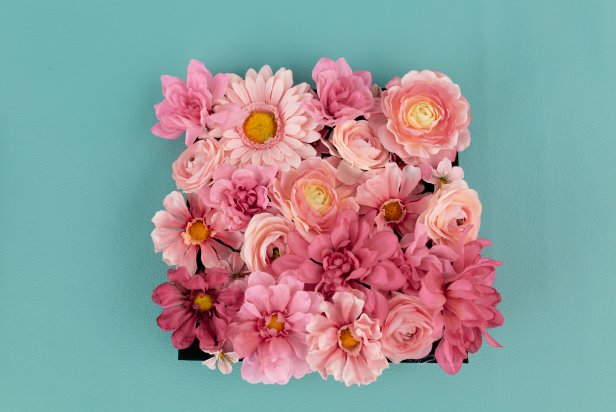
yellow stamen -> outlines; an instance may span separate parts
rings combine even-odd
[[[403,216],[403,209],[401,204],[399,200],[393,200],[386,203],[382,206],[383,217],[386,222],[398,222]]]
[[[339,338],[340,345],[345,349],[348,350],[352,350],[356,348],[359,344],[360,342],[354,338],[353,334],[349,328],[345,328],[340,331]]]
[[[243,126],[244,133],[248,139],[255,143],[262,144],[266,142],[269,139],[275,136],[277,132],[277,125],[275,117],[272,113],[264,111],[253,111],[245,120]]]
[[[284,324],[283,322],[279,322],[278,317],[275,313],[274,315],[272,315],[267,325],[267,330],[273,329],[277,331],[277,332],[281,332],[284,328]]]
[[[200,294],[194,298],[193,303],[194,304],[198,306],[198,310],[202,312],[205,312],[210,310],[213,306],[213,300],[211,296],[207,294]]]
[[[203,220],[199,219],[194,221],[190,223],[186,230],[186,232],[193,244],[197,244],[201,243],[206,240],[209,236],[209,231]]]

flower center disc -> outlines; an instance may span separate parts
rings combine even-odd
[[[194,244],[198,244],[206,240],[209,236],[209,231],[202,219],[198,219],[190,223],[186,230],[186,232]]]
[[[195,297],[193,301],[193,304],[197,306],[197,309],[201,312],[205,312],[210,310],[213,306],[213,300],[211,296],[207,294],[200,294]]]
[[[421,101],[412,106],[409,115],[409,121],[412,126],[416,129],[431,129],[440,119],[440,115],[437,109],[432,102],[428,101]]]
[[[267,329],[270,330],[272,329],[277,331],[275,332],[281,332],[284,328],[284,322],[280,322],[278,319],[278,315],[274,314],[275,315],[272,315],[268,323],[267,324]]]
[[[245,120],[243,126],[243,130],[246,137],[254,143],[262,144],[277,134],[277,122],[273,113],[265,111],[253,111]]]
[[[349,328],[345,328],[340,331],[339,336],[339,342],[342,347],[347,350],[351,351],[358,346],[360,342],[354,338],[353,334]]]
[[[311,184],[304,187],[303,192],[306,201],[311,208],[317,212],[321,213],[327,210],[331,203],[331,197],[326,188],[323,187],[317,184]]]
[[[403,218],[404,214],[404,210],[400,201],[396,199],[397,200],[392,200],[384,204],[381,209],[382,211],[384,220],[389,223],[394,222],[399,222]]]

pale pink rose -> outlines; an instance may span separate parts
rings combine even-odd
[[[366,120],[354,121],[356,120],[348,120],[335,127],[329,140],[335,149],[331,154],[338,155],[352,166],[365,171],[384,167],[385,163],[389,160],[390,156],[389,152],[385,149],[376,135]]]
[[[359,210],[353,198],[356,186],[344,184],[341,179],[345,178],[330,161],[319,158],[311,158],[303,161],[297,169],[291,169],[280,174],[279,178],[275,179],[272,187],[273,203],[280,210],[282,214],[294,223],[298,231],[308,240],[321,233],[329,232],[333,227],[337,216],[340,211],[347,209]]]
[[[451,159],[445,158],[439,162],[436,168],[435,168],[428,164],[423,164],[420,166],[422,173],[422,179],[427,182],[433,184],[437,190],[438,189],[445,184],[464,179],[464,173],[462,168],[458,166],[452,166]]]
[[[204,140],[200,140],[189,146],[182,152],[176,161],[172,164],[172,176],[176,183],[177,187],[187,193],[191,193],[196,192],[210,183],[217,167],[223,163],[224,155],[222,148],[218,141],[212,138],[209,138]]]
[[[477,239],[480,226],[482,207],[477,192],[469,188],[465,181],[460,180],[442,186],[431,198],[426,209],[418,218],[418,222],[427,225],[428,234],[435,243],[453,246],[457,245],[463,233],[469,228],[465,238],[466,242]]]
[[[311,368],[319,373],[324,379],[331,375],[335,380],[344,382],[346,386],[368,384],[372,382],[389,366],[386,358],[382,352],[380,343],[381,335],[379,321],[373,321],[366,313],[362,313],[364,306],[364,295],[359,291],[337,292],[333,297],[331,302],[323,302],[320,308],[324,315],[315,315],[308,325],[308,350],[307,361]]]
[[[411,71],[401,78],[395,78],[390,81],[381,97],[382,115],[373,120],[378,123],[377,132],[385,148],[396,154],[408,164],[436,163],[446,156],[453,161],[456,151],[463,151],[470,144],[470,133],[468,129],[470,121],[469,103],[461,94],[459,86],[453,83],[450,78],[440,72],[426,71]]]
[[[248,268],[253,271],[269,271],[272,261],[281,256],[284,256],[287,252],[287,235],[294,230],[293,224],[288,220],[281,216],[276,216],[269,213],[263,213],[257,215],[252,218],[247,227],[245,234],[245,241],[241,251],[241,256]]]
[[[418,297],[401,294],[397,294],[389,300],[389,313],[382,330],[381,346],[383,352],[388,359],[395,363],[399,363],[406,359],[422,359],[431,352],[433,344],[440,336],[440,331],[434,331],[432,324],[433,312],[424,305]]]

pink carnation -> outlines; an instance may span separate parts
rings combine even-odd
[[[375,104],[371,88],[372,75],[367,71],[353,72],[344,58],[334,61],[328,58],[321,58],[314,67],[312,77],[316,85],[318,98],[312,98],[306,101],[306,107],[315,120],[324,125],[335,126],[344,121],[367,115]]]
[[[206,352],[220,349],[226,343],[228,323],[232,320],[242,304],[242,290],[236,285],[227,286],[228,278],[224,270],[212,269],[205,272],[200,272],[192,276],[183,266],[177,269],[168,269],[168,275],[169,281],[158,286],[152,293],[152,300],[164,308],[157,320],[158,326],[165,331],[173,331],[171,338],[174,347],[181,349],[189,347],[193,342],[196,336],[199,340],[199,347]]]
[[[237,321],[230,325],[230,337],[235,351],[244,358],[241,371],[243,379],[251,383],[286,384],[292,376],[299,379],[309,372],[310,368],[306,361],[307,350],[306,341],[306,327],[318,309],[321,299],[318,293],[303,291],[303,284],[292,276],[282,276],[278,282],[269,274],[262,272],[253,272],[248,279],[248,287],[245,292],[245,300],[237,316]]]
[[[201,61],[191,60],[188,66],[186,82],[180,78],[165,75],[161,76],[163,100],[155,106],[156,117],[160,121],[152,128],[152,132],[157,136],[168,139],[175,139],[185,132],[185,142],[187,146],[192,144],[199,137],[204,138],[211,135],[220,136],[223,130],[242,123],[247,114],[234,104],[228,104],[215,106],[215,101],[225,94],[229,78],[229,74],[218,74],[213,77]]]
[[[216,168],[224,162],[224,155],[221,147],[217,140],[209,138],[204,140],[200,140],[189,146],[182,152],[176,161],[172,165],[172,174],[173,178],[176,182],[177,187],[187,193],[191,193],[196,192],[210,183],[214,175]]]
[[[316,315],[308,326],[308,351],[307,360],[311,368],[320,373],[323,378],[333,376],[335,380],[344,382],[347,386],[371,383],[389,366],[387,360],[382,352],[380,343],[381,333],[378,321],[374,321],[366,314],[362,312],[364,305],[363,294],[357,291],[352,292],[339,292],[334,295],[331,302],[323,302],[320,308],[324,315]]]

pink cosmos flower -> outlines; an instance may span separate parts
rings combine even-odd
[[[221,141],[223,147],[232,164],[276,166],[282,170],[287,170],[291,167],[298,167],[301,160],[316,155],[316,150],[309,144],[318,140],[320,135],[317,129],[318,125],[306,112],[301,103],[309,94],[309,86],[305,83],[293,86],[292,71],[282,68],[274,74],[269,66],[263,66],[258,73],[252,69],[247,70],[245,80],[236,75],[231,76],[225,97],[219,101],[223,103],[233,103],[248,113],[243,123],[224,132]]]
[[[192,276],[186,268],[181,267],[177,269],[168,269],[168,275],[169,281],[158,286],[152,293],[152,301],[164,308],[157,320],[158,326],[164,331],[173,331],[171,338],[174,347],[181,349],[189,347],[196,337],[199,341],[200,348],[205,351],[219,350],[225,343],[227,338],[227,327],[241,306],[243,297],[242,291],[236,284],[226,287],[228,280],[227,275],[224,271],[217,269],[212,269],[205,272],[199,272]]]
[[[294,229],[293,224],[286,218],[268,213],[263,213],[253,217],[248,225],[245,234],[245,242],[241,251],[241,255],[248,268],[253,271],[269,271],[271,268],[271,263],[279,257],[287,254],[287,237]]]
[[[366,314],[362,312],[364,306],[363,293],[356,291],[351,292],[339,292],[334,295],[331,302],[322,302],[320,309],[323,314],[314,316],[308,327],[308,348],[307,361],[312,369],[320,373],[324,379],[331,375],[338,381],[344,382],[346,386],[367,384],[372,382],[389,366],[387,360],[382,352],[380,343],[381,333],[378,321],[374,321]]]
[[[427,71],[411,71],[401,78],[395,78],[390,81],[381,98],[381,105],[384,116],[378,116],[378,134],[385,148],[395,153],[408,164],[436,163],[445,157],[454,160],[456,151],[463,151],[470,144],[470,133],[468,129],[470,121],[469,105],[466,99],[461,95],[459,86],[453,83],[450,78],[440,72]]]
[[[423,164],[420,166],[422,173],[422,179],[427,182],[433,184],[437,190],[443,185],[464,179],[464,173],[462,168],[458,166],[452,166],[452,162],[447,157],[439,162],[438,166],[435,168],[428,164]]]
[[[197,253],[200,249],[201,261],[206,268],[218,267],[220,259],[224,259],[232,250],[228,248],[239,248],[242,242],[242,235],[237,232],[226,231],[220,220],[215,218],[215,210],[206,207],[196,194],[187,194],[188,208],[181,192],[172,192],[164,198],[163,204],[166,210],[158,211],[152,220],[156,227],[151,234],[156,252],[163,252],[163,260],[169,265],[185,266],[192,275],[197,269]]]
[[[268,188],[271,184],[277,172],[275,167],[264,168],[259,166],[250,166],[239,168],[229,165],[220,165],[216,170],[213,177],[214,181],[211,187],[205,187],[201,193],[204,201],[208,206],[217,209],[222,223],[226,229],[233,231],[244,231],[250,220],[254,215],[265,212],[269,204],[268,193]]]
[[[176,182],[177,187],[187,193],[191,193],[196,192],[210,183],[214,175],[216,168],[223,163],[224,157],[223,151],[217,140],[212,138],[197,141],[186,148],[172,166],[173,173],[172,174],[173,178]]]
[[[215,101],[223,96],[226,90],[229,78],[229,74],[218,74],[214,76],[207,70],[203,63],[197,60],[191,60],[188,66],[186,82],[179,78],[165,75],[161,76],[163,100],[155,106],[156,116],[159,121],[152,129],[153,134],[168,139],[175,139],[186,131],[185,142],[187,146],[192,144],[198,137],[219,136],[222,130],[240,124],[247,115],[235,105],[231,104],[215,105]]]
[[[454,255],[453,261],[445,265],[443,270],[433,266],[423,280],[419,296],[428,306],[437,309],[433,325],[443,325],[443,336],[436,350],[436,359],[443,370],[450,374],[454,374],[458,372],[468,352],[474,353],[482,346],[482,335],[491,346],[501,347],[485,330],[502,325],[504,321],[502,314],[495,308],[501,301],[500,294],[493,287],[496,267],[502,265],[498,261],[481,257],[481,250],[490,244],[489,240],[479,239],[466,243],[461,239],[456,248],[449,251],[449,255]]]
[[[352,166],[364,170],[370,170],[384,167],[387,162],[390,158],[390,154],[382,145],[380,141],[366,120],[348,120],[335,127],[328,142],[331,144],[330,153],[333,155],[339,156]]]
[[[345,121],[368,115],[375,102],[371,89],[372,76],[369,71],[363,71],[353,72],[344,58],[334,61],[328,58],[321,58],[316,64],[312,73],[312,77],[316,85],[318,98],[313,97],[306,99],[305,106],[313,117],[321,124],[333,127]]]
[[[253,272],[248,279],[248,287],[245,293],[245,301],[237,315],[237,321],[230,325],[230,335],[235,351],[244,358],[241,371],[243,379],[251,383],[286,384],[292,376],[299,379],[311,371],[305,359],[307,352],[306,339],[306,327],[318,309],[321,299],[317,293],[304,291],[302,283],[292,276],[282,276],[277,283],[271,275],[263,272]]]
[[[388,226],[394,229],[401,235],[412,233],[419,216],[426,208],[430,199],[430,195],[420,194],[423,190],[423,186],[419,184],[421,179],[421,173],[419,168],[409,165],[402,170],[394,163],[387,163],[384,168],[373,172],[365,183],[358,187],[356,199],[357,203],[364,206],[366,210],[373,210],[377,212],[376,219],[377,227],[381,229]]]

